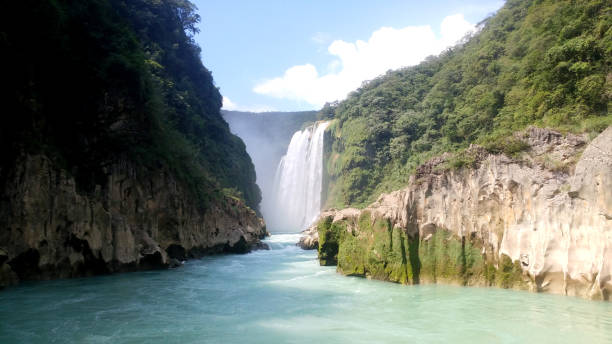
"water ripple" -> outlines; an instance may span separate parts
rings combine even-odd
[[[334,267],[319,267],[314,251],[303,251],[295,246],[296,235],[275,235],[267,240],[273,249],[244,255],[224,255],[189,261],[180,269],[114,275],[90,278],[29,283],[0,292],[0,343],[337,343],[385,343],[408,342],[431,343],[519,343],[523,342],[560,343],[607,343],[612,339],[612,303],[587,301],[576,298],[487,288],[471,288],[435,285],[408,286],[337,275]]]

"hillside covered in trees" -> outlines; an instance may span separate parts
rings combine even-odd
[[[502,152],[512,155],[525,148],[525,144],[512,134],[531,125],[553,128],[566,132],[598,133],[612,123],[609,110],[612,93],[612,7],[609,1],[601,0],[574,1],[570,0],[509,0],[497,13],[480,24],[480,30],[464,42],[416,66],[390,72],[366,83],[339,104],[327,104],[318,116],[333,118],[327,154],[327,205],[338,207],[349,205],[364,206],[381,194],[404,186],[417,166],[432,157],[445,152],[456,152],[450,168],[469,164],[472,158],[463,151],[472,143],[480,144],[493,153]]]
[[[242,197],[251,208],[257,209],[262,196],[255,182],[254,168],[242,141],[232,134],[220,114],[221,96],[214,84],[211,73],[201,64],[199,47],[194,42],[199,16],[194,5],[186,0],[141,0],[35,1],[7,1],[0,6],[0,43],[3,83],[9,88],[1,93],[5,117],[0,129],[0,176],[3,184],[16,160],[27,154],[44,154],[75,177],[78,189],[84,193],[92,193],[106,178],[105,168],[121,159],[137,162],[142,168],[152,171],[167,169],[192,192],[204,208],[214,199],[227,195]]]

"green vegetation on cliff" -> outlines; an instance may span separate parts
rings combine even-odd
[[[220,116],[221,96],[214,85],[211,73],[202,65],[199,48],[193,40],[199,18],[194,5],[186,0],[135,0],[37,1],[6,1],[0,7],[0,49],[2,53],[0,68],[6,88],[0,96],[6,110],[4,123],[0,127],[0,179],[4,180],[15,160],[24,154],[44,153],[75,176],[79,187],[83,192],[92,192],[96,185],[104,185],[105,167],[121,159],[129,159],[152,171],[168,170],[185,183],[203,205],[227,192],[243,198],[255,210],[261,199],[252,163],[241,140],[230,133],[227,123]]]
[[[473,238],[460,238],[443,229],[438,229],[424,238],[408,236],[403,228],[393,227],[388,219],[372,218],[370,212],[364,210],[354,224],[350,219],[333,222],[331,217],[322,218],[318,225],[319,241],[318,256],[321,265],[336,265],[339,272],[346,275],[366,277],[404,284],[435,283],[439,282],[473,286],[495,286],[506,288],[527,289],[527,283],[518,262],[513,262],[504,254],[498,259],[481,254],[483,243]]]
[[[326,105],[319,116],[331,115],[335,120],[330,127],[330,144],[326,155],[329,184],[328,206],[342,207],[347,205],[364,206],[381,194],[404,186],[417,165],[434,156],[446,152],[460,152],[472,143],[481,144],[491,151],[514,154],[525,146],[519,140],[510,138],[512,133],[529,125],[544,126],[573,132],[599,132],[612,123],[609,109],[612,92],[612,6],[609,1],[599,0],[574,1],[570,0],[508,0],[496,15],[482,22],[482,30],[465,42],[416,66],[390,72],[369,82],[338,104]],[[464,159],[457,159],[457,168],[465,163]]]

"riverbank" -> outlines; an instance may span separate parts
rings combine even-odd
[[[243,255],[223,255],[188,261],[180,269],[138,272],[96,277],[25,283],[0,292],[0,343],[20,342],[41,343],[54,342],[113,343],[283,343],[370,343],[375,342],[384,343],[405,341],[470,343],[479,342],[604,342],[612,336],[611,304],[602,302],[591,302],[580,299],[495,289],[432,285],[422,286],[406,286],[358,278],[346,277],[336,273],[334,267],[320,267],[314,251],[304,251],[295,245],[299,235],[273,235],[265,241],[272,249]]]

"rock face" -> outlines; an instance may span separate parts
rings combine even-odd
[[[531,148],[518,159],[511,159],[503,155],[492,155],[475,145],[468,150],[475,162],[471,168],[448,169],[447,157],[436,158],[421,166],[405,189],[384,195],[364,210],[348,209],[323,213],[318,222],[319,258],[322,265],[338,265],[338,270],[344,274],[364,276],[403,283],[437,282],[525,289],[608,300],[612,287],[612,126],[587,145],[584,137],[561,134],[550,130],[530,128],[521,137]]]
[[[318,248],[318,229],[316,225],[314,225],[301,232],[302,235],[299,240],[297,244],[301,249],[310,250]]]
[[[74,179],[64,170],[55,167],[46,156],[26,156],[18,163],[6,184],[0,202],[0,286],[14,284],[20,280],[74,277],[125,271],[176,266],[178,261],[213,253],[226,252],[242,253],[261,246],[260,239],[268,235],[263,220],[239,200],[222,196],[203,210],[196,205],[189,193],[171,174],[163,171],[144,171],[125,161],[107,167],[105,184],[97,186],[92,194],[77,191]]]

